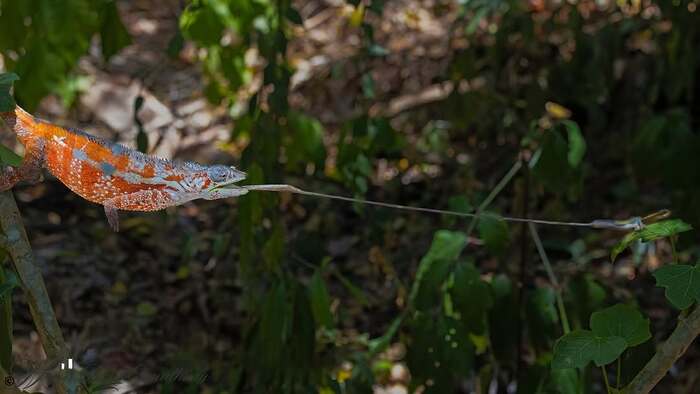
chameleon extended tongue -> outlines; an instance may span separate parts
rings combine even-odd
[[[437,209],[402,205],[354,198],[336,195],[306,191],[291,185],[283,184],[262,184],[260,185],[246,185],[241,187],[250,191],[288,192],[316,197],[333,199],[394,209],[449,215],[454,216],[475,218],[487,216],[491,216],[505,221],[527,223],[576,227],[585,227],[601,229],[609,229],[627,231],[633,231],[640,230],[644,225],[667,217],[671,214],[669,210],[662,210],[642,218],[638,217],[634,217],[627,220],[615,220],[601,219],[588,222],[570,222],[512,217],[503,217],[496,215],[481,212],[469,213]]]

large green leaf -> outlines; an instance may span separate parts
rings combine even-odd
[[[559,339],[555,345],[552,363],[552,368],[556,369],[573,368],[584,368],[591,360],[598,366],[609,364],[620,356],[627,346],[625,339],[618,336],[599,336],[588,330],[575,330]]]
[[[685,309],[692,305],[694,301],[700,300],[700,267],[696,266],[675,264],[664,266],[656,270],[652,275],[655,277],[657,286],[666,288],[665,293],[667,299],[678,309]]]
[[[611,254],[611,260],[614,262],[617,256],[632,243],[639,240],[646,242],[662,238],[673,236],[679,233],[692,230],[692,226],[678,219],[672,219],[650,224],[645,226],[640,230],[626,234],[620,242],[613,247]]]
[[[636,346],[648,340],[651,336],[649,329],[649,321],[643,317],[638,310],[630,306],[619,304],[591,314],[590,320],[591,330],[576,330],[560,338],[555,345],[552,363],[552,368],[556,369],[569,368],[581,368],[586,366],[590,360],[598,366],[608,364],[621,355],[623,351],[629,347]]]
[[[618,304],[600,311],[596,312],[591,315],[591,329],[597,335],[610,337],[615,336],[624,338],[628,347],[636,346],[650,339],[651,335],[649,328],[649,320],[643,317],[641,313],[635,308],[624,304]]]

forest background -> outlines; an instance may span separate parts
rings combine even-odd
[[[68,376],[42,361],[49,352],[28,305],[31,292],[9,248],[0,281],[2,369],[11,372],[20,388],[48,392],[79,386],[88,393],[115,386],[122,392],[197,393],[271,392],[368,393],[440,392],[595,393],[639,386],[645,364],[660,380],[659,392],[693,392],[700,375],[698,346],[686,347],[700,329],[680,344],[682,357],[658,368],[651,357],[670,343],[687,317],[691,329],[700,288],[694,263],[700,250],[691,225],[700,226],[700,12],[697,0],[648,1],[382,0],[158,0],[0,0],[0,70],[16,73],[0,76],[0,94],[14,85],[14,99],[26,109],[52,122],[81,129],[162,157],[235,165],[249,173],[249,183],[289,183],[310,190],[410,205],[491,214],[479,220],[459,219],[280,194],[252,194],[227,201],[199,201],[161,212],[122,214],[122,232],[112,233],[99,206],[80,199],[49,175],[43,183],[18,187],[13,191],[33,250],[70,355],[82,369]],[[574,221],[640,216],[670,208],[674,218],[635,232],[508,224],[494,214]],[[31,389],[20,377],[47,368]],[[21,153],[8,129],[3,129],[3,144]],[[3,163],[13,164],[13,155],[1,149]]]

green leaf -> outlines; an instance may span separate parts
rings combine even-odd
[[[453,196],[448,199],[448,208],[453,211],[456,211],[464,213],[468,213],[472,212],[474,208],[471,204],[466,196],[460,195],[456,195],[458,196]]]
[[[570,368],[572,369],[561,369],[551,370],[549,378],[546,386],[548,390],[546,393],[577,394],[582,393],[580,379],[577,370]]]
[[[518,326],[512,323],[522,317],[518,306],[517,293],[514,289],[512,281],[504,274],[499,274],[494,277],[491,282],[491,286],[494,298],[494,305],[489,311],[489,333],[490,341],[494,354],[499,362],[506,364],[510,364],[514,362],[519,344],[518,343]]]
[[[649,328],[649,320],[645,318],[636,308],[622,304],[618,304],[597,312],[593,313],[590,320],[592,331],[599,336],[616,336],[624,338],[628,347],[636,346],[650,339],[651,335]]]
[[[293,311],[289,306],[286,300],[288,292],[284,282],[280,281],[273,286],[263,297],[260,301],[261,307],[259,314],[260,321],[258,328],[255,333],[256,337],[256,350],[255,361],[260,367],[271,368],[277,368],[279,363],[283,356],[284,344],[289,332]]]
[[[590,315],[601,308],[606,297],[606,291],[601,285],[594,280],[592,275],[588,275],[578,276],[570,280],[566,290],[564,293],[566,300],[566,307],[570,317],[580,325],[584,324],[590,319]]]
[[[562,123],[565,127],[568,135],[568,146],[569,144],[567,159],[572,168],[578,167],[584,156],[586,151],[586,143],[579,127],[575,122],[568,120],[563,120]]]
[[[470,18],[469,22],[465,28],[466,36],[470,36],[476,31],[479,26],[482,19],[488,15],[490,10],[489,7],[482,7],[477,9],[474,15]]]
[[[194,41],[203,46],[211,46],[219,43],[224,27],[219,17],[215,11],[208,7],[201,7],[190,5],[183,13],[180,18],[180,28],[184,37]]]
[[[132,40],[127,30],[122,21],[115,1],[106,1],[103,6],[101,18],[100,37],[101,41],[103,58],[107,61],[123,48],[131,44]]]
[[[170,58],[176,59],[184,47],[184,38],[181,31],[178,29],[177,31],[170,40],[166,52]]]
[[[440,306],[444,295],[444,284],[448,277],[454,261],[446,259],[438,259],[432,263],[431,267],[421,278],[417,293],[413,300],[413,306],[418,310],[426,312]]]
[[[410,322],[411,346],[408,347],[407,362],[413,378],[418,383],[423,383],[429,379],[435,383],[425,392],[438,393],[452,392],[453,386],[453,376],[466,377],[470,374],[473,363],[474,353],[474,347],[462,325],[456,320],[440,315],[436,317],[421,313]]]
[[[312,367],[312,363],[316,347],[315,344],[316,332],[314,324],[314,314],[312,308],[312,304],[302,286],[297,285],[295,291],[293,315],[291,317],[291,329],[288,344],[288,349],[287,364],[303,370],[308,370]]]
[[[400,315],[394,319],[385,333],[379,337],[373,339],[368,342],[368,349],[369,355],[374,356],[383,351],[390,345],[393,338],[396,334],[400,327],[403,322],[403,315]]]
[[[501,219],[498,215],[491,213],[485,213],[479,219],[477,227],[479,233],[487,248],[491,253],[498,254],[502,253],[506,248],[510,239],[508,227],[507,223]]]
[[[11,86],[14,82],[20,79],[19,76],[13,73],[0,73],[0,86],[9,85]]]
[[[559,132],[553,130],[546,133],[542,142],[542,152],[533,169],[533,176],[547,188],[556,192],[564,192],[570,185],[571,173],[571,169],[568,163],[568,155],[569,149],[566,141]]]
[[[620,356],[627,346],[625,339],[618,336],[599,336],[588,330],[575,330],[559,339],[555,345],[554,352],[554,356],[551,364],[553,369],[578,368],[584,368],[591,360],[598,366],[609,364]]]
[[[682,232],[689,231],[693,229],[691,225],[679,219],[672,219],[646,225],[642,230],[638,231],[640,239],[645,242],[672,236]]]
[[[1,144],[0,145],[0,162],[3,164],[12,166],[17,167],[21,166],[22,162],[22,157],[16,154],[15,152]]]
[[[551,349],[551,345],[553,340],[558,337],[556,330],[559,319],[556,307],[556,294],[553,288],[549,287],[539,287],[531,291],[527,292],[526,309],[526,318],[529,328],[531,339],[534,345],[547,350]]]
[[[2,300],[11,293],[12,289],[13,289],[19,286],[19,281],[16,275],[13,271],[6,270],[4,274],[4,279],[0,284],[0,300]]]
[[[278,264],[284,253],[284,228],[279,221],[274,224],[273,230],[269,237],[263,245],[262,254],[265,262],[270,269],[274,269]]]
[[[611,252],[611,260],[614,262],[617,256],[631,244],[639,240],[646,242],[675,235],[679,233],[692,230],[692,226],[678,219],[672,219],[650,224],[639,230],[626,234],[620,242],[614,246]]]
[[[298,11],[294,8],[292,7],[288,7],[287,9],[286,16],[289,21],[297,25],[303,25],[303,20],[301,16]]]
[[[488,310],[493,306],[494,301],[490,286],[481,280],[479,272],[472,263],[459,263],[454,272],[454,278],[451,290],[452,298],[457,310],[460,314],[460,319],[469,331],[475,333],[480,334],[484,333],[486,326],[485,324]]]
[[[367,296],[362,289],[355,285],[347,278],[339,272],[336,269],[333,273],[338,279],[341,283],[359,303],[365,306],[369,305],[369,300]]]
[[[675,265],[666,265],[656,270],[652,275],[655,277],[657,286],[666,288],[665,293],[667,299],[677,308],[682,310],[688,308],[696,300],[700,300],[700,267],[697,266],[673,264]]]
[[[313,163],[315,167],[322,170],[326,159],[326,152],[323,140],[324,133],[324,129],[321,123],[317,120],[297,112],[290,112],[288,116],[288,126],[291,132],[288,135],[285,142],[285,151],[287,158],[287,168],[300,171],[306,168],[306,163]]]
[[[13,97],[11,93],[12,87],[15,81],[19,80],[19,78],[16,74],[12,73],[2,73],[0,76],[0,112],[6,112],[13,111],[16,105]]]
[[[317,327],[321,327],[332,328],[333,324],[333,318],[330,309],[330,297],[324,281],[319,270],[317,269],[312,278],[309,284],[308,289],[314,319]]]
[[[454,232],[446,230],[438,230],[435,234],[429,250],[421,260],[416,274],[416,278],[409,297],[409,303],[413,304],[418,294],[420,288],[425,278],[430,272],[437,261],[453,261],[457,259],[467,244],[467,239],[466,235],[460,232]]]

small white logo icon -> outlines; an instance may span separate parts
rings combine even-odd
[[[72,370],[73,368],[73,362],[72,358],[68,358],[67,363],[67,369]],[[66,368],[65,363],[61,363],[61,370],[65,370]]]

